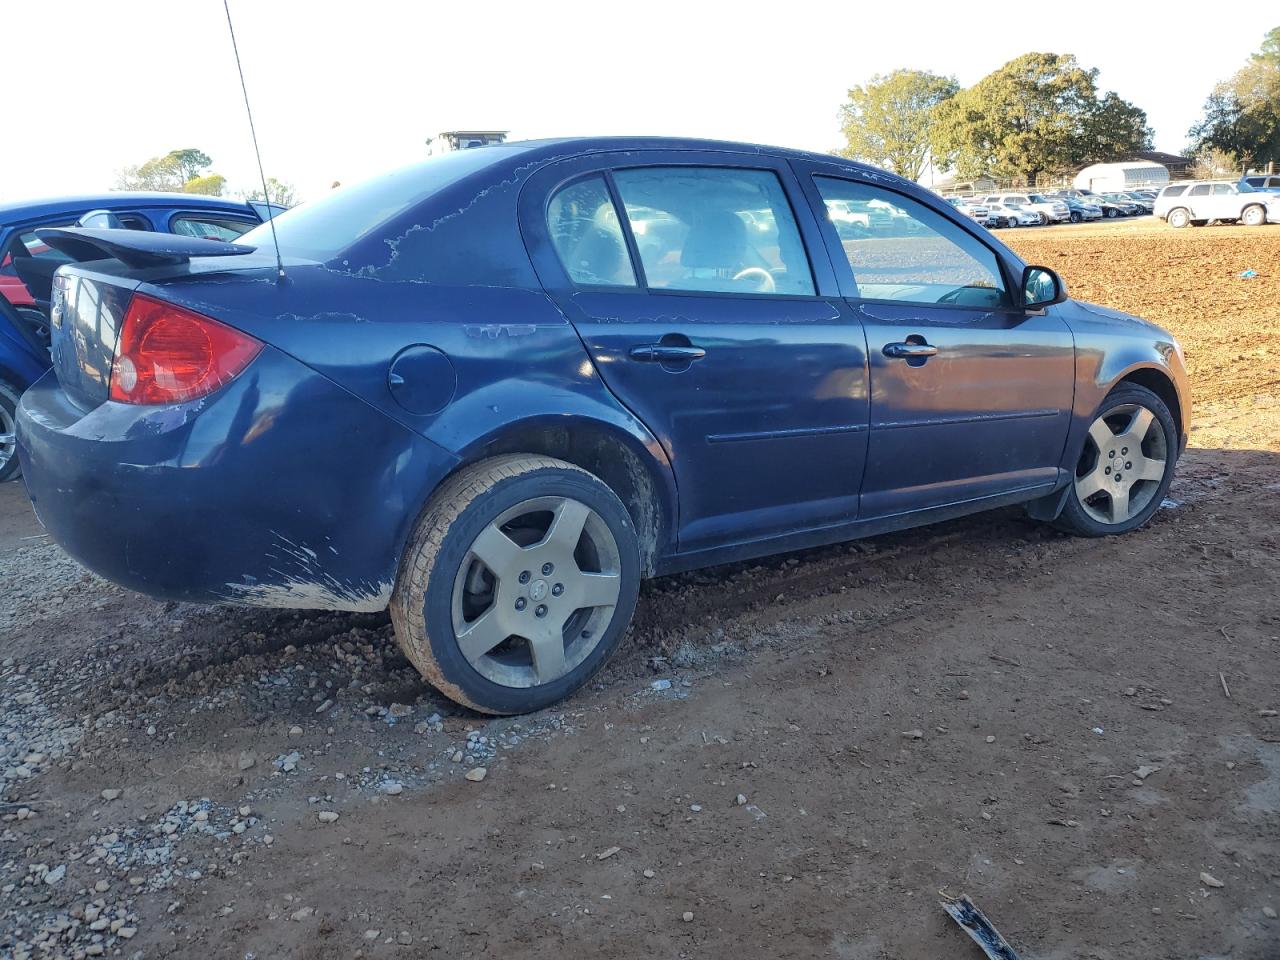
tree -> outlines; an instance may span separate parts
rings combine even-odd
[[[205,172],[211,164],[210,156],[195,148],[172,150],[164,156],[152,158],[139,165],[126,168],[120,172],[115,189],[122,190],[151,190],[169,192],[183,192],[220,195],[226,180],[222,176]]]
[[[190,179],[183,185],[182,192],[214,196],[221,196],[227,179],[220,174],[212,173],[207,175],[194,177]]]
[[[1245,170],[1272,162],[1280,162],[1280,27],[1267,32],[1261,48],[1231,79],[1216,84],[1205,103],[1202,118],[1188,131],[1194,152],[1219,151],[1230,156],[1238,168]]]
[[[296,191],[292,184],[269,176],[266,181],[267,191],[265,196],[261,188],[255,189],[242,195],[246,200],[265,201],[287,207],[291,207],[297,204]]]
[[[917,70],[899,69],[885,75],[875,75],[865,87],[857,86],[849,90],[849,99],[840,109],[842,130],[847,143],[841,155],[887,168],[908,179],[917,180],[922,173],[929,153],[929,130],[937,106],[954,95],[960,89],[955,79]]]
[[[969,179],[986,174],[1034,183],[1041,173],[1068,171],[1090,162],[1116,160],[1151,147],[1151,132],[1144,112],[1113,93],[1099,98],[1096,82],[1098,70],[1081,68],[1074,56],[1031,52],[1013,60],[938,106],[930,140],[936,154],[951,159],[961,177]]]

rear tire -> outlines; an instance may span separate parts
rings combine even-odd
[[[1179,207],[1170,210],[1166,218],[1169,225],[1174,228],[1180,229],[1188,226],[1191,222],[1189,211],[1184,208]]]
[[[1144,525],[1161,505],[1173,477],[1179,445],[1176,426],[1167,405],[1153,392],[1135,384],[1125,383],[1113,390],[1099,406],[1082,445],[1072,486],[1055,526],[1080,536],[1097,537],[1126,533]]]
[[[631,516],[612,490],[592,474],[566,462],[539,455],[508,455],[474,464],[447,481],[428,502],[405,551],[390,606],[396,637],[407,657],[429,682],[454,701],[487,714],[516,714],[539,710],[562,700],[584,685],[604,664],[624,636],[635,608],[640,576],[638,544]]]
[[[16,449],[16,412],[21,391],[4,381],[0,381],[0,483],[18,478],[22,472]]]
[[[1083,217],[1081,213],[1077,211],[1072,211],[1069,216],[1070,222],[1074,223],[1078,223],[1082,222]]]

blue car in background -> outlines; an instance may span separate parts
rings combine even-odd
[[[180,236],[233,239],[261,224],[268,214],[268,204],[256,201],[243,201],[189,194],[115,192],[0,205],[0,483],[18,476],[19,464],[14,452],[13,428],[17,397],[48,368],[48,316],[53,272],[71,258],[37,238],[37,229],[74,225],[88,222],[132,230],[173,233]],[[277,215],[285,208],[272,204],[270,210]]]
[[[20,469],[16,448],[15,424],[18,401],[24,389],[38,378],[48,369],[50,361],[48,346],[40,334],[44,324],[37,324],[20,315],[7,300],[0,299],[0,483],[15,478]]]
[[[566,697],[598,671],[627,631],[642,578],[892,531],[1012,504],[1082,536],[1121,534],[1143,525],[1159,507],[1186,442],[1190,412],[1182,350],[1167,331],[1116,311],[1070,300],[1054,271],[1029,264],[934,194],[889,173],[827,155],[695,140],[604,138],[511,143],[460,151],[341,190],[277,218],[278,251],[265,224],[231,242],[115,229],[44,229],[37,238],[78,261],[56,272],[51,315],[54,368],[22,396],[17,439],[28,491],[49,533],[92,570],[136,590],[171,599],[390,613],[399,643],[424,677],[456,701],[493,714],[536,710]],[[863,228],[841,237],[831,211]]]

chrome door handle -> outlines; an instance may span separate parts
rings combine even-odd
[[[924,343],[895,342],[886,344],[883,348],[883,353],[885,357],[906,359],[917,358],[924,358],[935,356],[938,352],[938,347]]]
[[[673,363],[684,363],[703,358],[706,354],[706,350],[700,347],[657,343],[632,346],[628,354],[631,359],[646,362]]]

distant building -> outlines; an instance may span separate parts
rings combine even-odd
[[[457,130],[442,132],[427,141],[430,155],[434,155],[481,146],[505,142],[509,131],[501,130]]]
[[[1114,163],[1094,164],[1083,169],[1075,177],[1073,182],[1076,189],[1093,191],[1097,193],[1128,190],[1146,187],[1161,187],[1170,181],[1170,170],[1159,162],[1135,160]]]
[[[1191,169],[1195,161],[1187,157],[1158,151],[1137,153],[1135,159],[1157,163],[1164,166],[1168,170],[1171,179],[1184,179],[1191,176]]]

